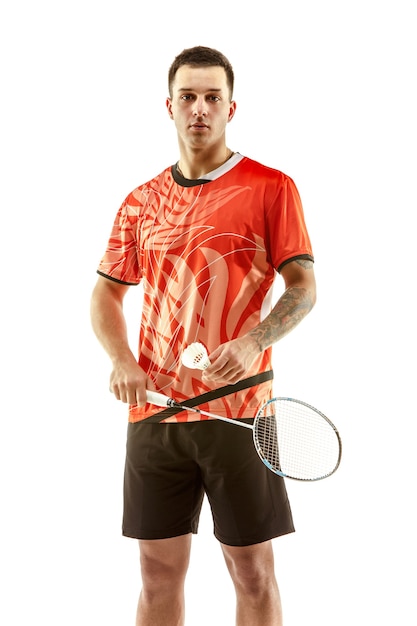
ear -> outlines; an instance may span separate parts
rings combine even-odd
[[[228,122],[230,122],[233,118],[235,114],[236,110],[236,102],[232,100],[230,103],[229,112]]]
[[[166,105],[170,119],[173,119],[172,106],[172,102],[170,98],[168,97],[166,100]]]

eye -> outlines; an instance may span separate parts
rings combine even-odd
[[[220,97],[216,95],[209,95],[207,99],[213,102],[217,102],[220,101]]]
[[[193,99],[193,95],[191,94],[185,94],[181,95],[181,100],[184,101],[189,101]]]

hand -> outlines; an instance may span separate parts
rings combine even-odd
[[[244,378],[251,367],[254,361],[260,352],[259,346],[254,339],[247,335],[220,345],[216,350],[212,352],[209,356],[211,364],[203,373],[202,378],[204,382],[220,384],[235,384]]]
[[[145,372],[137,363],[134,358],[123,361],[118,361],[113,364],[113,370],[110,377],[110,390],[115,396],[119,400],[125,403],[136,404],[140,407],[146,405],[146,389],[150,388],[154,389],[154,385],[149,385],[149,380]]]

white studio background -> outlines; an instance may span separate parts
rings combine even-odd
[[[127,193],[178,159],[175,130],[165,111],[167,70],[175,55],[186,47],[202,44],[220,48],[235,67],[237,113],[227,132],[230,147],[291,175],[300,190],[316,257],[318,301],[315,309],[297,330],[275,347],[276,394],[297,396],[317,406],[338,425],[344,442],[344,458],[337,474],[318,484],[287,483],[298,532],[273,543],[287,626],[364,626],[414,623],[415,511],[414,461],[415,307],[413,264],[416,159],[415,30],[411,1],[280,1],[191,3],[74,0],[70,2],[3,2],[0,12],[1,80],[1,191],[3,288],[1,314],[1,554],[2,592],[0,623],[10,626],[32,623],[47,626],[132,626],[140,582],[136,542],[120,537],[126,410],[108,392],[109,361],[91,332],[88,303],[116,210]],[[187,626],[233,625],[234,597],[205,506],[199,535],[195,538],[187,587]],[[127,311],[134,341],[140,309],[140,291],[130,290]]]

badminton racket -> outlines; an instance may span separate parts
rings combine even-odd
[[[269,400],[259,409],[252,424],[218,415],[193,407],[184,406],[163,394],[147,390],[147,401],[157,406],[177,408],[198,413],[202,415],[252,430],[253,442],[257,453],[267,468],[279,476],[301,481],[316,481],[328,477],[334,473],[340,464],[342,448],[341,438],[335,426],[323,413],[306,403],[292,398],[280,397]]]

